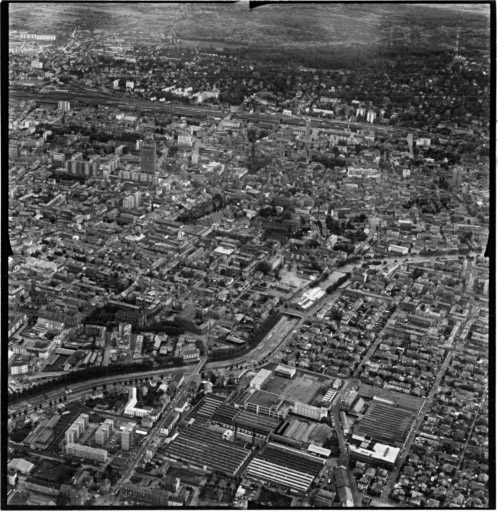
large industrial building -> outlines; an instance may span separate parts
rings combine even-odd
[[[269,443],[264,450],[253,459],[249,465],[247,471],[248,477],[264,484],[268,484],[289,492],[296,494],[305,494],[313,481],[323,467],[324,459],[306,454],[300,451],[273,443]]]
[[[358,446],[354,444],[348,444],[350,459],[354,461],[359,461],[389,469],[393,469],[400,452],[400,448],[378,443],[369,443],[364,441]],[[361,437],[356,440],[361,441]]]
[[[353,428],[353,434],[383,444],[396,447],[403,447],[414,424],[416,416],[414,411],[395,404],[375,400],[370,403],[364,416],[357,421]]]
[[[239,474],[244,464],[250,456],[250,451],[231,442],[224,441],[219,433],[204,426],[197,426],[195,423],[182,431],[170,444],[166,450],[166,454],[170,459],[183,462],[196,468],[219,472],[231,476]]]
[[[285,412],[281,408],[284,400],[283,396],[260,390],[249,390],[249,391],[244,400],[244,407],[248,410],[260,414],[272,417],[282,418],[285,416]]]
[[[281,421],[280,419],[257,414],[243,409],[237,408],[232,405],[224,404],[218,406],[211,418],[210,422],[221,426],[228,429],[233,430],[236,438],[242,433],[251,437],[253,444],[255,439],[268,439],[269,435],[280,425]]]
[[[279,430],[279,434],[284,437],[295,441],[302,444],[312,443],[319,446],[323,445],[330,436],[333,431],[332,427],[331,427],[325,423],[316,423],[312,421],[308,421],[289,417],[281,429]]]

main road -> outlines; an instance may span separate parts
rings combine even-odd
[[[144,99],[121,95],[114,95],[101,91],[94,90],[87,88],[76,88],[72,83],[65,86],[65,92],[45,92],[20,90],[13,88],[8,90],[9,99],[24,99],[57,104],[60,100],[75,101],[81,101],[90,104],[115,105],[127,105],[139,108],[162,111],[165,113],[177,113],[182,115],[205,116],[218,116],[220,119],[226,115],[226,110],[220,109],[173,103],[154,102]]]
[[[175,112],[186,115],[210,116],[216,114],[219,118],[223,117],[227,112],[220,109],[151,101],[146,99],[129,96],[114,94],[86,87],[76,83],[61,85],[61,91],[45,92],[20,90],[14,86],[9,88],[9,97],[23,99],[31,99],[56,103],[61,100],[83,100],[89,103],[114,104],[127,104],[154,110]],[[284,116],[280,113],[273,115],[265,113],[249,113],[242,110],[238,106],[238,111],[234,113],[234,117],[250,121],[265,121],[273,123],[280,123],[281,118],[292,124],[304,126],[306,122],[304,117],[309,117],[311,121],[311,126],[315,128],[319,127],[327,129],[340,128],[372,129],[384,132],[399,132],[406,133],[411,132],[415,128],[383,125],[337,119],[325,119],[315,116]],[[430,136],[437,135],[426,133]]]
[[[168,416],[166,413],[162,417],[152,429],[138,452],[134,463],[129,465],[116,485],[115,489],[116,493],[120,490],[122,486],[129,478],[135,469],[137,464],[141,459],[149,447],[156,439]],[[195,367],[190,375],[184,383],[181,390],[168,405],[168,409],[172,410],[183,400],[184,400],[190,384],[196,375],[198,375],[206,363],[207,358],[203,357]]]
[[[349,465],[349,459],[347,447],[345,442],[343,428],[341,425],[340,414],[340,410],[342,398],[345,391],[354,384],[355,379],[350,379],[339,392],[334,401],[332,412],[336,436],[338,440],[341,455],[338,461],[344,465],[347,473],[354,504],[357,508],[361,507],[361,496],[357,488],[356,481]]]
[[[402,449],[391,473],[389,480],[382,493],[380,499],[383,500],[388,498],[397,479],[400,471],[409,453],[410,447],[418,434],[423,421],[428,410],[433,401],[434,395],[438,392],[441,381],[448,368],[452,358],[453,352],[449,351],[437,375],[430,392],[429,393],[418,413],[414,424]]]
[[[58,399],[61,395],[67,396],[70,402],[80,398],[90,391],[95,387],[101,387],[108,384],[117,383],[131,379],[142,379],[157,376],[165,376],[174,373],[182,372],[187,372],[195,366],[193,365],[187,365],[189,366],[171,367],[140,372],[115,375],[106,377],[102,377],[79,383],[71,384],[62,384],[59,388],[39,395],[26,400],[17,401],[9,404],[9,413],[19,413],[27,409],[28,414],[40,406],[45,405],[51,401]]]
[[[205,369],[220,369],[247,362],[251,360],[263,359],[278,350],[285,340],[289,338],[293,330],[297,330],[307,318],[312,316],[327,302],[334,301],[339,295],[341,291],[335,291],[330,295],[326,295],[319,300],[307,312],[292,310],[283,310],[283,315],[288,315],[297,319],[294,324],[290,324],[276,335],[275,331],[266,336],[259,345],[249,352],[239,357],[224,361],[208,363]],[[181,371],[188,372],[194,365],[178,367],[154,369],[142,372],[104,377],[81,383],[72,384],[70,395],[72,400],[82,396],[94,386],[100,386],[111,383],[123,381],[127,379],[145,378],[179,372]],[[58,398],[65,393],[66,384],[62,384],[58,389],[43,393],[28,400],[17,401],[9,404],[9,414],[18,413],[25,410],[29,413],[40,406]],[[396,259],[404,263],[412,263],[424,261],[431,261],[439,258],[444,261],[444,255],[434,255],[432,256],[412,256],[407,257],[397,256]],[[396,257],[393,256],[382,260],[390,260]]]

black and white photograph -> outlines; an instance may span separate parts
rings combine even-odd
[[[2,359],[2,510],[200,509],[495,509],[495,318],[496,6],[494,2],[273,2],[245,0],[236,2],[5,1],[1,3],[2,129]]]

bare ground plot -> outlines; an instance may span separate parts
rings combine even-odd
[[[168,471],[168,476],[180,478],[181,481],[187,484],[192,485],[199,485],[205,477],[201,475],[197,475],[191,472],[181,468],[176,468],[170,467]]]
[[[322,383],[318,378],[310,375],[300,375],[291,380],[282,377],[274,376],[264,385],[264,390],[273,393],[282,395],[286,398],[291,400],[308,404],[311,404],[313,400],[319,391]]]
[[[125,452],[121,451],[119,451],[114,457],[111,464],[113,467],[122,469],[127,468],[131,457],[131,455]]]
[[[279,274],[281,282],[285,283],[292,287],[295,287],[296,291],[301,288],[307,285],[310,281],[297,276],[296,272],[290,271],[283,269],[282,268]]]
[[[61,484],[65,483],[69,483],[76,471],[74,468],[48,459],[43,459],[33,473],[34,477],[49,481],[49,482]]]
[[[284,395],[287,393],[284,393],[289,384],[289,379],[277,376],[273,376],[270,380],[265,383],[263,387],[263,390],[268,392],[280,395]]]

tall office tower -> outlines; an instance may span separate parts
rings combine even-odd
[[[156,143],[151,139],[146,139],[143,143],[141,149],[141,171],[145,173],[153,174],[155,173],[156,155]]]
[[[413,133],[410,132],[407,136],[408,147],[409,149],[410,157],[414,158],[413,149]]]
[[[453,175],[452,184],[455,188],[461,185],[463,178],[463,170],[461,167],[457,167],[453,170]]]
[[[121,446],[122,450],[126,451],[130,451],[133,446],[134,442],[134,427],[133,427],[129,425],[125,426],[121,433]]]
[[[305,135],[306,141],[309,145],[310,142],[311,136],[311,121],[308,117],[306,120]]]

